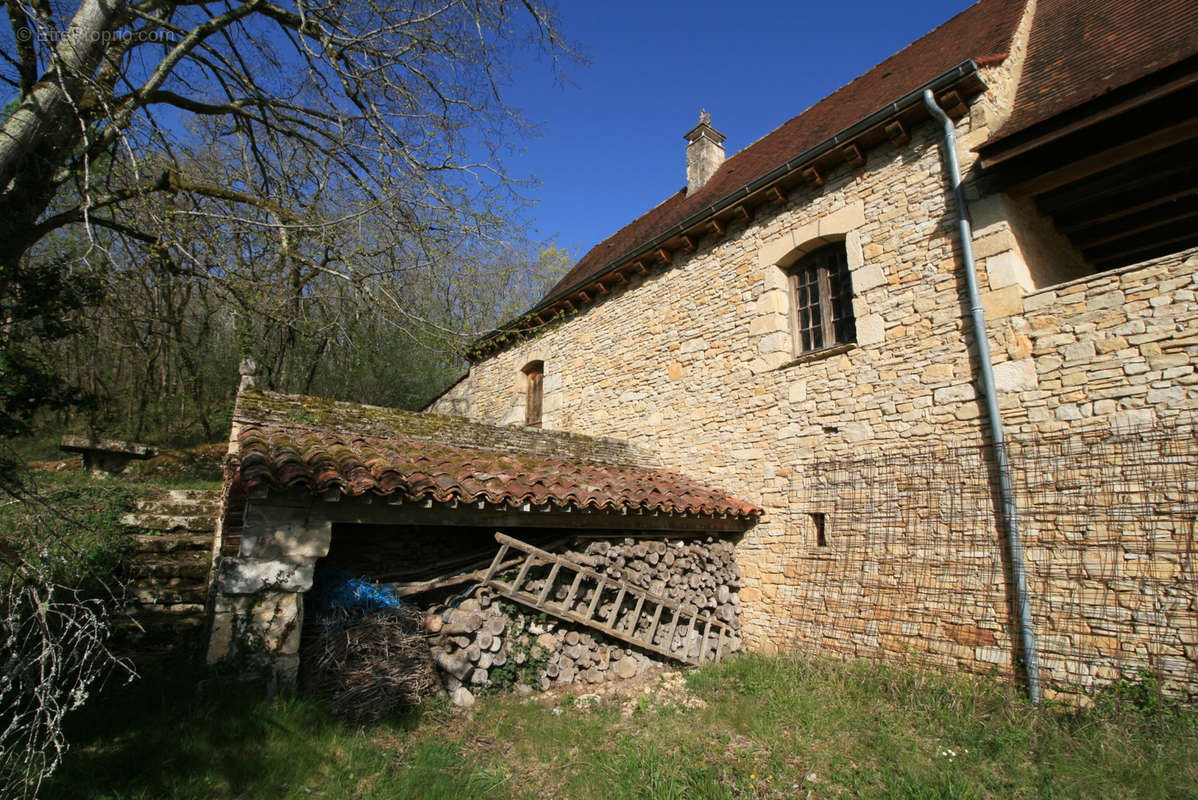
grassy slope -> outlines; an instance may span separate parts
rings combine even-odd
[[[1015,691],[988,678],[945,677],[903,668],[786,658],[747,657],[689,674],[689,684],[706,708],[624,703],[633,713],[622,716],[619,699],[588,707],[565,700],[482,699],[469,714],[434,702],[407,716],[363,727],[331,720],[321,708],[299,698],[269,701],[245,692],[200,695],[185,670],[111,691],[76,720],[73,751],[44,797],[130,798],[175,797],[499,798],[971,797],[1198,797],[1198,715],[1130,694],[1113,696],[1085,711],[1057,706],[1030,709]]]

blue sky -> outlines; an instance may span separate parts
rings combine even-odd
[[[726,135],[725,149],[732,155],[971,4],[969,0],[929,0],[916,4],[841,0],[835,3],[779,2],[756,0],[720,4],[705,0],[683,3],[561,0],[560,9],[564,30],[592,63],[567,70],[573,85],[556,86],[543,70],[532,65],[521,73],[508,98],[540,127],[540,137],[528,142],[526,152],[508,162],[515,174],[533,174],[543,183],[529,192],[538,202],[532,213],[541,236],[552,238],[578,256],[685,184],[683,135],[697,122],[701,107],[711,112],[713,126]]]

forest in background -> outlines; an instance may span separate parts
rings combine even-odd
[[[84,303],[62,319],[72,332],[62,338],[34,340],[32,350],[58,379],[78,392],[80,402],[61,409],[46,408],[33,416],[30,433],[14,442],[27,458],[55,459],[60,436],[68,432],[131,440],[170,448],[219,441],[226,437],[238,382],[238,361],[248,355],[257,361],[260,388],[411,409],[419,409],[467,369],[461,353],[473,338],[524,311],[571,265],[567,251],[527,242],[492,253],[471,253],[460,259],[447,255],[436,268],[410,270],[405,282],[387,287],[386,301],[315,271],[272,269],[268,259],[254,261],[252,244],[214,239],[213,258],[242,262],[218,279],[136,259],[73,276],[85,291]]]

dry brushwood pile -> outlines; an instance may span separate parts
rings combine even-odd
[[[307,627],[302,662],[305,666],[304,685],[306,692],[325,699],[338,714],[355,719],[376,719],[391,711],[418,703],[420,698],[434,692],[439,684],[423,629],[422,615],[413,607],[400,607],[365,612],[334,609],[326,612]]]
[[[612,639],[582,624],[558,620],[493,595],[487,587],[474,587],[465,598],[429,607],[425,622],[434,659],[448,692],[460,705],[472,702],[472,690],[489,687],[526,686],[546,690],[555,685],[592,685],[611,680],[634,678],[664,660]],[[559,551],[561,555],[614,580],[624,580],[651,593],[682,604],[685,613],[706,611],[738,630],[740,573],[734,562],[733,542],[710,537],[702,540],[671,540],[649,539],[589,540],[584,546]],[[548,565],[532,569],[528,591],[539,592],[548,578]],[[566,598],[567,582],[556,582],[549,592],[558,600]],[[634,603],[627,601],[616,616],[619,621],[635,613]],[[598,607],[600,615],[607,618],[614,609],[610,601]],[[734,635],[729,651],[740,649],[740,638]],[[590,591],[580,599],[583,604],[593,599]]]

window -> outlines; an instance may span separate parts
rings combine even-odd
[[[796,353],[802,353],[853,342],[856,336],[852,305],[852,289],[845,248],[841,241],[817,249],[803,256],[790,270],[792,301],[792,324],[796,340]]]
[[[815,534],[815,542],[817,547],[828,547],[826,531],[826,516],[824,512],[812,512],[810,516]]]
[[[526,426],[541,427],[542,423],[543,385],[544,367],[543,361],[533,361],[524,367],[522,371],[526,377]]]

